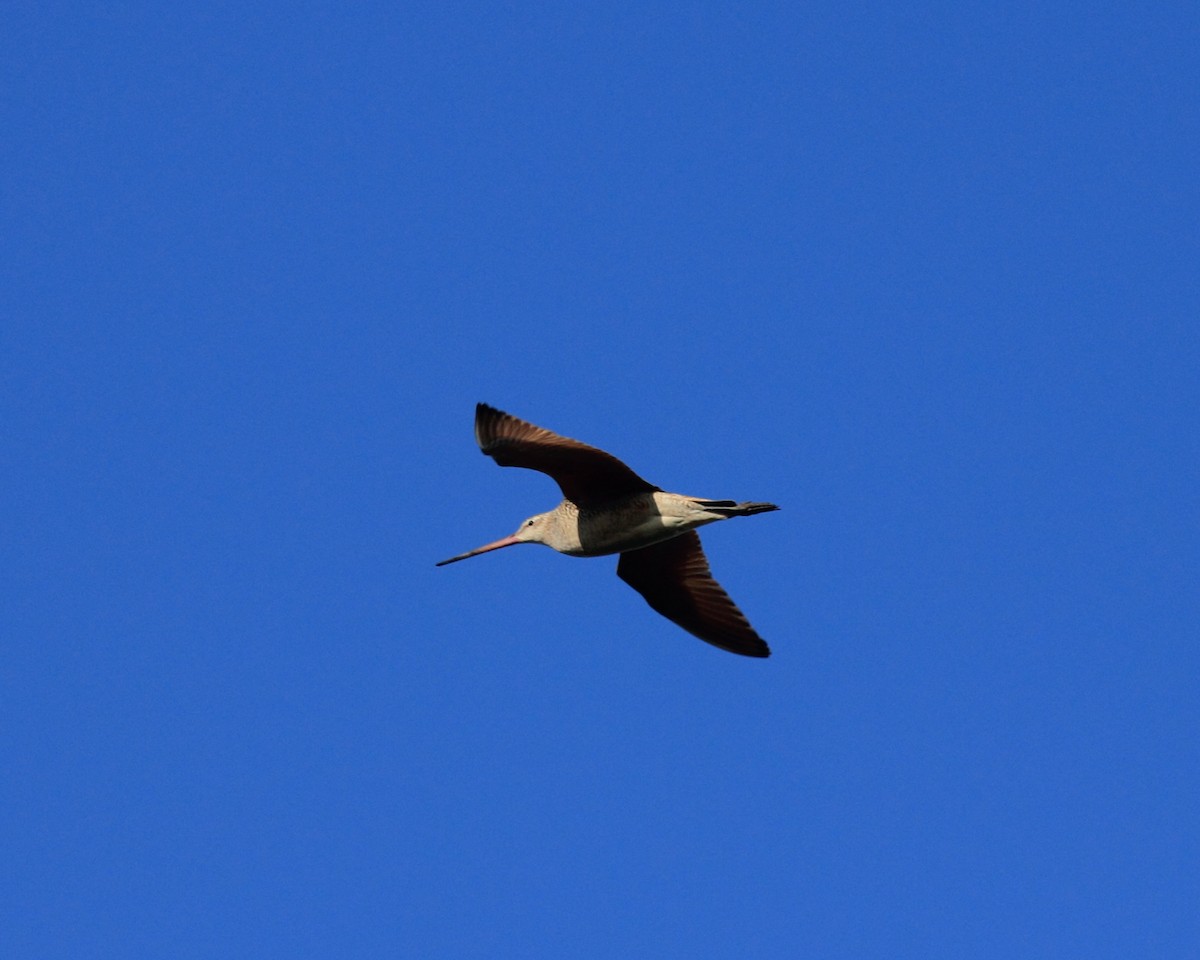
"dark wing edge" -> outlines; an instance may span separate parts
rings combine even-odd
[[[583,506],[597,505],[626,496],[660,489],[639,476],[620,460],[602,450],[542,428],[483,403],[477,403],[474,433],[481,452],[493,458],[498,465],[522,467],[548,474],[559,486],[565,498]]]
[[[764,658],[771,654],[768,645],[753,629],[746,618],[712,576],[698,536],[694,531],[657,544],[620,554],[617,570],[618,576],[640,594],[654,610],[695,636],[726,651],[746,656]]]

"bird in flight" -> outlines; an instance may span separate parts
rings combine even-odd
[[[524,543],[541,543],[570,556],[586,557],[620,554],[616,573],[657,612],[699,638],[727,651],[751,657],[769,657],[770,649],[711,574],[696,528],[716,521],[777,510],[776,504],[704,499],[666,492],[646,481],[617,458],[601,450],[534,425],[480,402],[476,408],[475,437],[482,451],[500,465],[522,467],[546,473],[560,486],[564,499],[555,509],[525,519],[514,534],[435,564],[441,566],[501,548]]]

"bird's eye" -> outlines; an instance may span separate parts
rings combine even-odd
[[[526,523],[526,527],[530,527],[534,525],[534,521],[533,519],[529,519]]]

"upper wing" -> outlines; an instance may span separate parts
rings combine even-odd
[[[498,465],[524,467],[545,473],[555,480],[566,498],[583,507],[595,506],[627,495],[659,489],[640,477],[622,462],[606,452],[539,427],[479,402],[476,413],[475,426],[476,439],[482,451],[493,458]]]
[[[617,570],[618,576],[641,594],[653,609],[694,635],[727,651],[752,657],[768,657],[771,651],[720,585],[713,578],[696,532],[690,532],[651,546],[621,553]]]

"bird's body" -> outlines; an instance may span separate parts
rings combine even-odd
[[[731,501],[712,501],[659,491],[624,496],[601,507],[581,508],[569,500],[564,500],[553,510],[530,519],[540,536],[540,542],[566,555],[578,557],[597,557],[647,547],[707,524],[729,518],[731,510],[740,506]]]
[[[760,657],[769,656],[769,649],[710,574],[695,528],[735,516],[745,516],[779,509],[773,504],[704,499],[665,492],[643,480],[620,461],[605,452],[538,427],[483,404],[476,405],[476,438],[483,452],[504,466],[521,466],[545,472],[557,481],[565,497],[555,509],[526,519],[513,535],[441,562],[439,566],[504,547],[525,543],[541,543],[569,556],[592,557],[619,553],[618,575],[642,594],[651,607],[702,639],[733,652]]]

